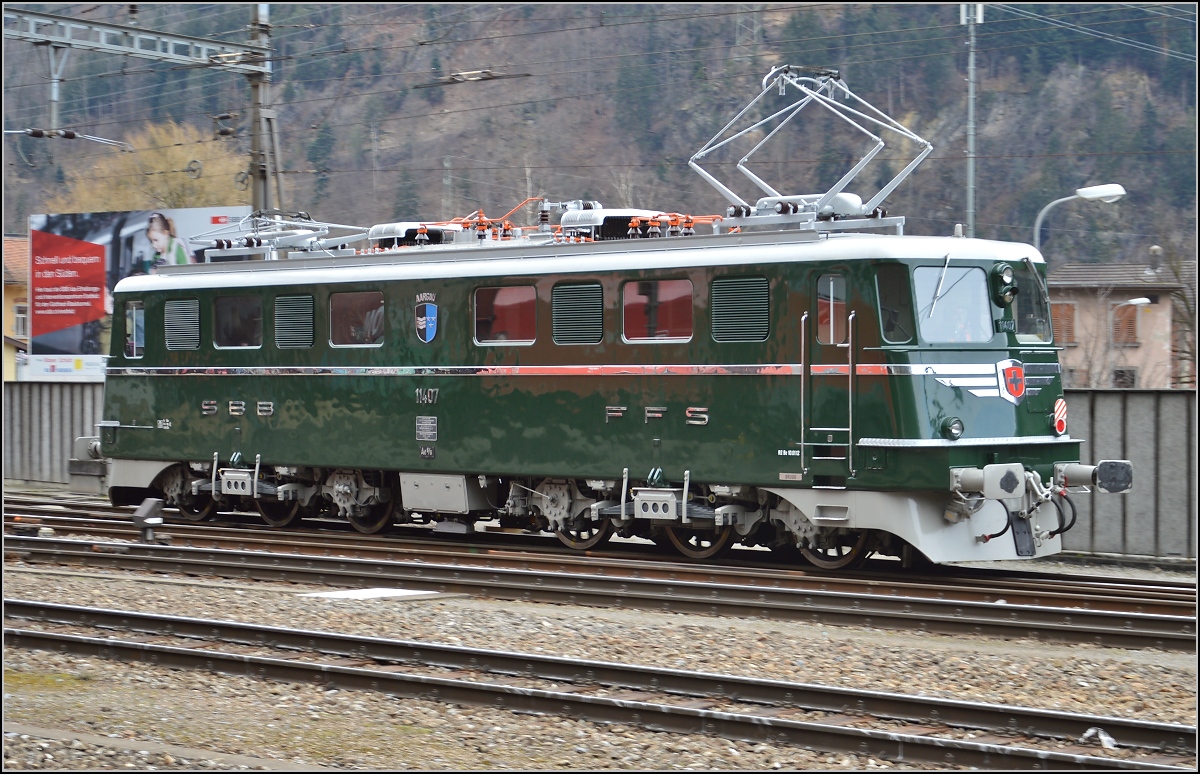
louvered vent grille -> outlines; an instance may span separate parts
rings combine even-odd
[[[314,302],[312,296],[280,296],[275,299],[274,314],[274,331],[276,347],[280,349],[299,349],[312,347],[314,342]]]
[[[720,278],[713,281],[711,299],[712,321],[711,327],[713,339],[719,342],[765,341],[769,332],[769,284],[767,278]]]
[[[553,341],[558,344],[597,344],[603,339],[603,291],[599,284],[563,285],[554,287],[552,293],[552,313]]]
[[[199,348],[200,338],[199,309],[199,299],[194,299],[166,301],[164,314],[166,346],[168,350],[195,350]]]

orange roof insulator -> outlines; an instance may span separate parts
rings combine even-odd
[[[637,238],[641,236],[640,228],[641,222],[640,218],[635,217],[630,220],[629,227],[627,234],[629,238]]]
[[[741,231],[741,227],[739,226],[734,226],[729,229],[729,233],[740,233]]]

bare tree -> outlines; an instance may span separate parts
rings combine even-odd
[[[1186,261],[1173,247],[1165,250],[1156,244],[1150,248],[1152,264],[1157,273],[1160,261],[1178,286],[1170,290],[1169,295],[1172,305],[1172,326],[1174,335],[1172,343],[1172,355],[1175,365],[1171,375],[1173,387],[1196,387],[1196,328],[1197,324],[1196,289],[1197,270],[1195,261]]]

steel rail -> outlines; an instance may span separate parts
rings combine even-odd
[[[95,517],[129,518],[134,510],[134,506],[113,506],[103,497],[60,492],[34,493],[19,490],[6,492],[4,499],[6,513],[13,507],[41,510],[48,514],[63,514],[66,508],[86,509]],[[1001,574],[1007,577],[1012,575],[1031,580],[1061,580],[1065,577],[1060,573],[1048,573],[1025,569],[992,570],[984,568],[937,565],[917,571],[907,570],[904,577],[933,575],[938,578],[948,572],[961,579],[964,570],[983,578]],[[237,524],[254,529],[267,527],[256,513],[237,511],[219,511],[218,515],[228,520],[222,526]],[[347,522],[329,518],[323,525],[321,532],[341,532],[349,537],[386,540],[382,535],[369,536],[354,532]],[[215,522],[194,522],[179,516],[174,508],[168,507],[163,511],[168,523],[198,527]],[[552,536],[537,536],[539,542],[545,542],[564,553],[577,554],[575,550],[564,547]],[[1167,587],[1179,586],[1173,580],[1141,579],[1147,585],[1161,584]],[[1074,579],[1118,580],[1107,576],[1068,576]],[[814,575],[826,572],[814,567],[803,567],[804,571]],[[479,535],[490,537],[500,536],[498,532],[484,530]],[[505,537],[530,537],[509,534]],[[1075,553],[1061,556],[1076,557]],[[216,523],[221,524],[219,517]]]
[[[145,634],[197,638],[276,648],[304,650],[389,663],[419,663],[424,665],[700,697],[720,697],[739,702],[801,707],[808,710],[855,714],[1060,739],[1079,739],[1092,727],[1101,727],[1120,745],[1155,749],[1196,750],[1196,726],[928,697],[683,670],[412,641],[159,614],[13,599],[4,599],[4,617],[44,622],[128,630]]]
[[[424,559],[434,552],[441,561],[525,569],[553,567],[556,571],[631,575],[706,583],[721,582],[752,586],[767,586],[893,596],[900,594],[975,602],[1003,603],[1182,616],[1196,616],[1195,589],[1155,586],[1148,590],[1128,582],[1073,583],[1065,581],[1034,583],[1016,579],[994,578],[985,582],[955,577],[952,584],[947,579],[834,577],[810,574],[805,570],[726,566],[696,566],[661,560],[630,559],[596,552],[538,555],[482,545],[436,544],[421,540],[356,537],[332,537],[327,533],[275,530],[265,531],[184,524],[162,530],[159,535],[170,535],[173,544],[214,548],[247,548],[253,544],[273,550],[288,549],[299,553],[314,545],[322,556],[329,556],[337,551],[350,552],[355,558]],[[41,522],[71,534],[84,533],[95,536],[136,537],[139,531],[130,523],[104,519],[91,521],[69,516],[36,516]],[[33,528],[32,524],[6,522],[6,526]]]
[[[701,614],[811,621],[827,624],[1016,638],[1032,638],[1067,643],[1093,643],[1107,647],[1146,648],[1195,652],[1195,617],[979,603],[898,596],[851,594],[834,591],[755,587],[723,583],[699,583],[552,571],[529,571],[427,562],[384,561],[136,544],[5,536],[5,552],[31,561],[69,562],[131,569],[347,586],[394,584],[421,590],[466,593],[483,597],[604,607],[626,607]]]
[[[1094,595],[1100,592],[1113,596],[1131,596],[1144,601],[1147,588],[1159,588],[1164,595],[1196,602],[1196,585],[1165,579],[1142,578],[1135,582],[1103,575],[1075,575],[1010,568],[1002,570],[953,566],[935,566],[916,571],[909,569],[900,574],[866,569],[851,573],[845,571],[827,572],[814,567],[782,567],[784,572],[836,582],[860,582],[866,579],[881,579],[891,583],[942,583],[951,576],[956,587],[979,586],[991,590],[998,583],[1005,587],[1045,592],[1049,585],[1059,592]],[[465,542],[457,535],[451,543],[431,535],[367,536],[351,530],[346,522],[328,521],[319,529],[267,530],[256,513],[224,512],[225,521],[197,523],[174,515],[173,509],[166,509],[167,523],[173,526],[199,530],[218,529],[239,529],[265,532],[269,534],[320,537],[327,540],[334,533],[358,545],[374,543],[391,546],[409,541],[431,550],[455,548],[467,551],[491,551],[497,548],[495,542]],[[10,494],[5,497],[6,505],[17,505],[51,519],[71,518],[62,511],[66,507],[87,508],[91,517],[119,521],[131,517],[132,507],[111,505],[106,501],[80,502],[75,495],[58,505],[47,505],[44,498]],[[574,558],[627,557],[632,546],[609,545],[583,553],[563,547],[552,537],[536,536],[540,552]],[[760,552],[764,561],[756,561],[743,550],[703,566],[708,569],[745,567],[779,569],[779,563],[770,561],[768,552]],[[699,570],[696,565],[682,565],[669,559],[655,557],[653,561],[662,566],[672,565],[687,570]],[[532,536],[483,532],[487,538],[517,538],[523,543]],[[867,566],[886,564],[875,560]]]
[[[256,678],[321,684],[342,689],[372,690],[403,697],[469,705],[480,705],[520,712],[575,717],[595,722],[632,724],[658,731],[712,735],[731,739],[788,744],[826,752],[869,754],[896,761],[934,763],[1004,770],[1153,770],[1184,771],[1192,769],[1154,762],[1076,754],[778,718],[570,693],[363,668],[222,652],[211,649],[193,649],[57,633],[4,628],[5,642],[11,646],[83,655]]]

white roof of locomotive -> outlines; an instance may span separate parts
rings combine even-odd
[[[452,246],[440,249],[414,247],[342,257],[217,263],[162,268],[158,274],[127,277],[119,282],[114,292],[149,292],[180,289],[234,288],[469,278],[510,278],[722,266],[727,267],[804,262],[856,262],[894,259],[957,260],[1002,260],[1020,264],[1026,257],[1043,264],[1042,255],[1029,244],[965,238],[875,234],[834,234],[819,238],[813,234],[767,232],[608,241],[580,244],[553,243],[536,246],[512,243]]]

